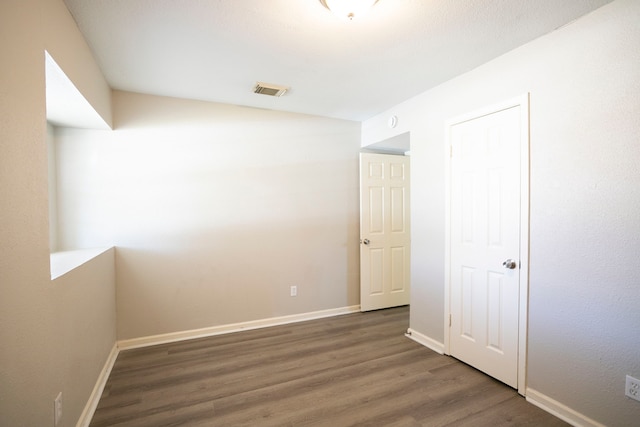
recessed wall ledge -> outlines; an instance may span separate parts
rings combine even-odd
[[[56,252],[50,254],[51,276],[51,280],[54,280],[86,263],[92,259],[111,249],[113,247],[103,247],[99,248],[81,249],[77,250]]]

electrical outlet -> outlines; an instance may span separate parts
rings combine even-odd
[[[628,375],[626,376],[625,393],[626,396],[636,400],[640,401],[640,380],[637,379]]]
[[[59,425],[62,415],[62,392],[60,392],[57,396],[54,401],[54,427],[56,427]]]
[[[290,289],[290,296],[293,297],[297,296],[297,286],[291,286]]]

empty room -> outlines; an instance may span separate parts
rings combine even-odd
[[[377,426],[540,425],[633,426],[640,421],[640,4],[639,0],[227,0],[1,0],[0,5],[0,325],[0,426]]]

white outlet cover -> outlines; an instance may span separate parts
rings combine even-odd
[[[625,391],[625,395],[633,399],[640,401],[640,380],[637,379],[628,375],[626,376]]]

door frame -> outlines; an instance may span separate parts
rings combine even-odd
[[[524,396],[526,392],[528,311],[529,283],[529,188],[530,173],[529,152],[530,143],[529,120],[529,92],[518,97],[485,107],[481,109],[452,118],[445,123],[445,135],[446,139],[445,150],[445,243],[444,342],[444,353],[450,356],[450,321],[451,309],[450,305],[451,277],[451,179],[452,127],[458,124],[515,107],[520,107],[520,119],[521,123],[520,134],[521,147],[520,154],[520,234],[519,307],[518,336],[518,393]]]

